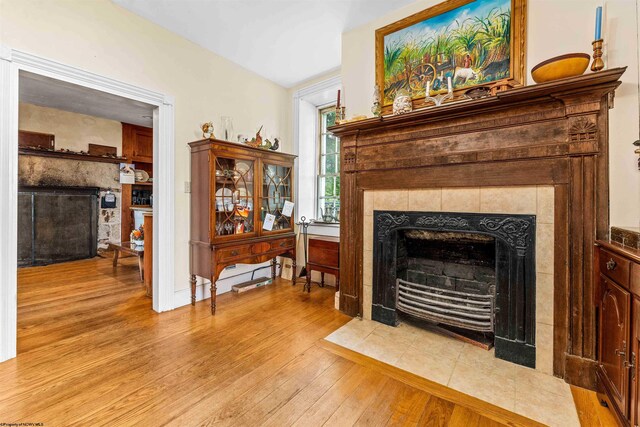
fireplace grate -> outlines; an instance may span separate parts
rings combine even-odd
[[[407,281],[397,278],[397,301],[396,308],[400,311],[413,316],[434,322],[481,332],[494,332],[495,287],[491,285],[489,294],[481,295],[462,292],[428,286]]]

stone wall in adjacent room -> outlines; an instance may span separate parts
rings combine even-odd
[[[116,197],[116,208],[110,209],[104,209],[98,208],[98,249],[106,249],[108,241],[119,243],[121,239],[120,232],[121,215],[119,173],[118,164],[83,161],[30,155],[20,155],[18,175],[20,186],[74,187],[98,187],[100,191],[100,199],[110,187]]]

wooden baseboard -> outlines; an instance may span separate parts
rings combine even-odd
[[[374,370],[387,376],[435,396],[467,408],[497,422],[511,426],[543,426],[543,424],[476,398],[403,370],[325,340],[319,340],[316,345],[339,356]]]
[[[596,377],[596,371],[597,363],[595,360],[584,358],[575,355],[567,354],[565,356],[565,361],[564,378],[567,383],[591,390],[595,391],[597,386]]]

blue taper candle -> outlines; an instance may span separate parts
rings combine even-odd
[[[598,6],[596,9],[596,13],[595,32],[595,40],[600,40],[601,38],[602,17],[602,6]]]

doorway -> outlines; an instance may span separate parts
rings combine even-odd
[[[4,235],[0,242],[0,362],[16,356],[17,324],[17,282],[18,176],[18,121],[20,86],[20,77],[25,73],[45,79],[53,79],[63,84],[68,84],[87,90],[96,91],[107,96],[115,96],[150,106],[153,126],[153,161],[155,172],[153,183],[154,205],[152,210],[154,215],[153,228],[156,238],[153,242],[153,310],[160,312],[174,309],[174,258],[173,254],[174,228],[174,191],[173,187],[174,167],[173,159],[174,139],[174,124],[173,99],[169,96],[51,61],[20,51],[2,46],[0,58],[0,207],[0,227]]]

